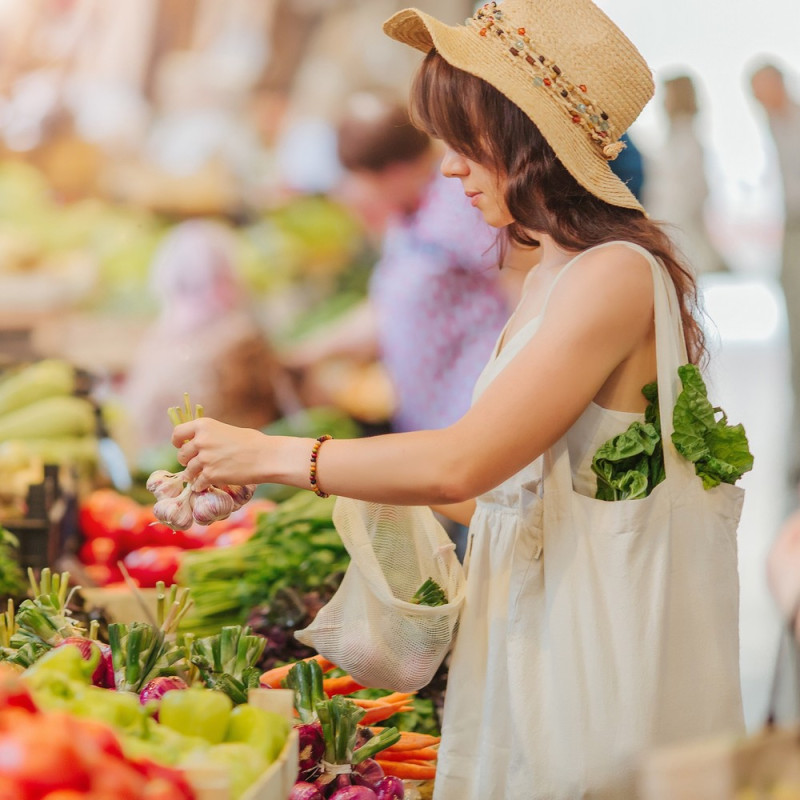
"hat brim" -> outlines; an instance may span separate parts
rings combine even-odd
[[[466,26],[449,26],[426,13],[413,7],[396,13],[384,23],[383,30],[390,37],[425,53],[434,48],[452,66],[487,81],[523,110],[537,127],[553,149],[560,162],[581,185],[593,194],[611,205],[638,210],[646,214],[645,210],[623,181],[615,174],[589,137],[576,136],[565,124],[564,109],[545,92],[535,90],[520,79],[519,65],[492,48],[486,47],[484,59],[474,58],[475,33]]]

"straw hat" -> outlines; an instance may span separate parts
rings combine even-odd
[[[482,5],[464,25],[450,26],[415,8],[400,11],[384,23],[383,29],[390,37],[428,53],[433,47],[451,65],[487,81],[523,110],[537,126],[567,170],[586,189],[612,205],[644,210],[630,191],[608,166],[625,146],[619,139],[653,95],[654,87],[649,67],[633,44],[591,0],[507,0],[499,4],[493,2]]]

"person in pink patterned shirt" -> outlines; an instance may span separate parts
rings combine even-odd
[[[457,183],[444,178],[438,168],[442,156],[428,136],[412,126],[404,105],[370,93],[353,96],[338,126],[338,154],[348,174],[342,195],[378,240],[381,255],[372,273],[367,301],[335,324],[297,346],[288,357],[294,367],[344,354],[380,357],[394,389],[395,409],[390,425],[395,432],[442,428],[456,421],[470,406],[473,388],[515,301],[527,264],[515,253],[518,263],[500,270],[496,234]],[[528,263],[536,259],[528,253]]]

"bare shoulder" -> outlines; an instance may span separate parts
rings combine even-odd
[[[565,304],[577,304],[585,314],[590,308],[599,314],[610,313],[626,318],[631,322],[638,318],[644,320],[652,318],[653,296],[652,268],[648,259],[640,250],[617,243],[583,253],[570,267],[552,293],[552,305],[563,308]]]

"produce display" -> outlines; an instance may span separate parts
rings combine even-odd
[[[35,700],[26,680],[9,666],[0,664],[0,751],[5,755],[0,762],[0,796],[6,800],[109,800],[193,800],[195,793],[182,772],[151,760],[127,755],[116,732],[109,726],[88,717],[80,717],[60,711],[47,711]]]
[[[423,734],[402,732],[394,727],[375,727],[407,704],[412,694],[393,693],[376,702],[347,696],[364,688],[347,675],[325,678],[326,673],[337,671],[335,666],[319,655],[266,673],[262,677],[262,683],[275,687],[282,686],[293,689],[299,726],[299,766],[298,777],[289,800],[402,800],[406,794],[403,779],[424,780],[434,778],[439,738]]]
[[[32,594],[14,611],[12,603],[0,619],[0,657],[7,669],[24,670],[20,676],[37,709],[67,717],[89,718],[111,727],[124,757],[188,771],[196,764],[219,764],[230,776],[232,798],[240,797],[279,755],[287,740],[290,723],[283,716],[251,704],[250,690],[259,688],[260,671],[254,666],[266,642],[260,637],[251,635],[247,629],[228,628],[203,639],[175,636],[176,628],[191,604],[188,590],[159,585],[156,619],[150,622],[110,623],[108,644],[95,641],[96,626],[88,631],[71,617],[67,608],[69,575],[44,572],[38,582],[31,573]],[[5,763],[0,759],[0,780],[4,775]]]
[[[194,605],[183,624],[184,629],[200,634],[221,629],[223,625],[244,624],[253,610],[276,599],[281,591],[287,589],[299,594],[328,586],[346,568],[349,558],[333,525],[332,513],[335,500],[319,498],[312,493],[302,492],[294,495],[258,517],[253,535],[243,543],[226,547],[209,548],[183,553],[176,576],[178,583],[191,589]]]
[[[97,421],[98,410],[90,400],[77,394],[78,380],[75,368],[67,362],[57,359],[46,359],[5,370],[0,377],[0,519],[25,516],[25,500],[29,486],[43,482],[45,464],[67,465],[92,474],[98,458]]]
[[[258,517],[276,507],[273,501],[256,499],[235,511],[225,520],[205,525],[193,524],[183,530],[175,530],[158,520],[151,504],[143,504],[112,489],[98,489],[87,495],[80,504],[79,524],[84,541],[78,555],[89,577],[99,586],[105,586],[122,581],[120,560],[134,581],[143,588],[154,587],[158,581],[172,583],[186,552],[202,548],[219,548],[244,541],[254,533]]]

